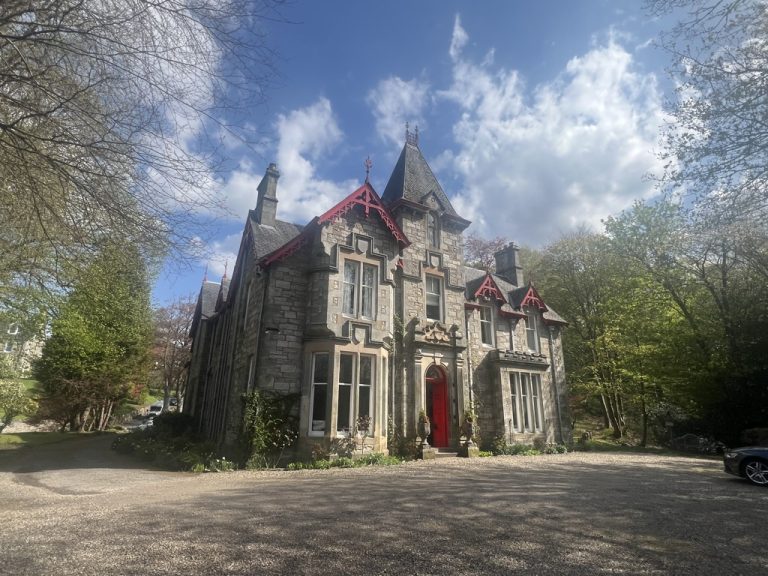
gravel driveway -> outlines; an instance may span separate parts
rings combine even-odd
[[[618,574],[768,574],[768,491],[721,473],[721,463],[713,460],[622,454],[577,454],[531,457],[508,457],[468,460],[453,458],[386,468],[288,472],[245,472],[199,475],[152,471],[108,450],[109,438],[97,437],[34,449],[22,454],[0,454],[0,575],[297,574]]]

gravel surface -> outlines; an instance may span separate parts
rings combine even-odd
[[[584,453],[534,457],[454,458],[389,467],[329,471],[251,472],[199,475],[154,471],[108,449],[110,437],[96,437],[0,455],[0,574],[6,575],[303,574],[543,574],[768,574],[768,491],[724,474],[717,460],[645,455]]]

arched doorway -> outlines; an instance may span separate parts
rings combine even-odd
[[[449,441],[448,391],[446,374],[442,367],[434,364],[426,371],[426,411],[431,423],[431,434],[428,438],[428,442],[435,447],[448,447]]]

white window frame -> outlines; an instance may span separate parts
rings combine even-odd
[[[509,379],[511,395],[513,428],[514,432],[539,433],[544,431],[543,405],[541,381],[541,375],[537,373],[517,372],[509,372]]]
[[[494,326],[492,309],[488,306],[481,306],[479,312],[481,343],[487,346],[494,346]],[[484,320],[484,315],[488,316]]]
[[[362,388],[368,388],[368,414],[370,418],[369,434],[373,428],[373,400],[376,378],[376,356],[372,355],[341,351],[339,355],[339,361],[338,392],[335,399],[336,405],[336,413],[335,432],[337,437],[349,436],[356,431],[357,420],[360,416],[360,401]],[[348,389],[349,403],[349,409],[346,422],[341,422],[341,414],[339,410],[339,404],[342,394],[342,387]],[[341,382],[342,374],[341,363],[343,357],[349,357],[352,363],[350,382]],[[361,368],[364,357],[370,364],[370,384],[361,383]]]
[[[14,322],[14,323],[9,324],[7,332],[10,335],[17,335],[19,332],[19,324]]]
[[[376,320],[378,283],[378,266],[373,264],[350,259],[345,259],[342,271],[342,312],[343,316],[372,320]],[[364,284],[366,269],[373,272],[373,281],[371,285]],[[347,266],[355,271],[354,281],[347,281]],[[352,299],[351,306],[348,301],[348,297]],[[370,314],[367,314],[366,308],[370,308]]]
[[[4,353],[13,353],[14,343],[11,339],[10,341],[6,341],[3,350]]]
[[[431,275],[427,274],[425,277],[425,314],[428,320],[436,320],[442,322],[444,314],[443,297],[443,279],[439,276]],[[429,313],[430,306],[428,302],[430,295],[437,296],[439,313],[437,318],[430,316]],[[435,282],[439,292],[430,292],[430,283],[431,279]]]
[[[310,374],[311,384],[309,411],[309,423],[308,436],[323,436],[328,426],[327,416],[328,412],[328,404],[329,388],[331,384],[330,367],[331,354],[327,352],[316,352],[312,354],[311,370]],[[325,386],[325,412],[322,420],[314,420],[315,398],[319,386]],[[319,356],[326,356],[326,369],[325,382],[316,379],[316,363]],[[322,428],[315,429],[315,422],[322,423]]]
[[[528,350],[532,352],[539,353],[540,351],[540,340],[538,326],[538,312],[535,310],[530,308],[525,310],[526,334],[526,345]],[[533,342],[533,348],[531,345]]]

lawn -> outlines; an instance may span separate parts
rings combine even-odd
[[[67,441],[77,438],[87,437],[86,434],[63,432],[25,432],[23,433],[6,433],[0,434],[0,451],[7,450],[15,450],[27,446],[37,446]]]

